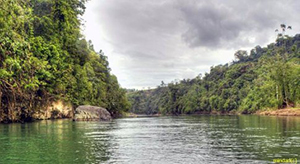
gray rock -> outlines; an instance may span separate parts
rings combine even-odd
[[[112,119],[111,115],[105,108],[94,106],[87,105],[83,105],[76,108],[75,113],[74,120],[77,121],[93,121],[97,120],[101,121],[110,121]]]

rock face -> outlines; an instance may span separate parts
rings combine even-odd
[[[75,113],[74,120],[77,121],[93,121],[97,120],[101,121],[108,121],[112,119],[111,115],[105,108],[94,106],[87,105],[83,105],[76,108]]]
[[[65,102],[61,100],[60,100],[53,102],[48,106],[45,107],[44,110],[39,111],[33,115],[33,118],[39,120],[55,119],[66,118],[72,118],[73,116],[73,107],[71,103],[69,102]]]

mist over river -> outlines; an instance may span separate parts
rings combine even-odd
[[[23,124],[0,124],[0,163],[8,164],[23,163],[71,163],[159,163],[269,163],[276,159],[300,158],[300,117],[278,117],[247,115],[235,116],[208,116],[201,116],[154,117],[146,118],[126,118],[116,119],[111,122],[75,122],[68,120],[41,121]]]

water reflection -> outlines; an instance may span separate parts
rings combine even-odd
[[[58,120],[56,121],[46,121],[24,124],[20,124],[0,125],[0,163],[91,163],[99,161],[94,154],[95,150],[93,149],[94,141],[91,139],[85,136],[86,129],[90,127],[88,124],[74,123],[69,120]],[[102,147],[102,153],[106,150],[104,145],[99,145],[96,147]],[[108,155],[105,155],[107,160]]]
[[[239,116],[183,116],[181,117],[139,118],[123,119],[118,119],[111,122],[104,123],[98,122],[73,122],[69,120],[44,121],[26,124],[20,124],[0,125],[0,163],[116,163],[242,163],[269,163],[275,158],[298,158],[300,150],[300,117]]]

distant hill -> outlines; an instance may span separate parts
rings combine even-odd
[[[181,80],[180,82],[159,86],[155,89],[140,91],[132,91],[127,93],[128,99],[132,104],[131,112],[142,114],[153,114],[157,113],[168,114],[190,114],[200,112],[204,112],[208,113],[214,111],[225,113],[233,111],[243,113],[252,113],[258,110],[271,109],[276,109],[290,107],[300,107],[300,34],[293,37],[284,36],[277,39],[275,43],[270,44],[264,48],[257,46],[251,50],[249,55],[246,51],[239,50],[235,54],[236,60],[231,63],[223,65],[211,66],[210,73],[206,73],[203,77],[199,76],[193,79]]]

